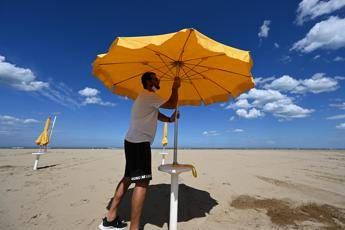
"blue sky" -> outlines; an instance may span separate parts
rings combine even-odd
[[[179,134],[179,147],[257,147],[279,148],[283,147],[300,148],[345,148],[345,4],[345,0],[261,1],[213,1],[207,4],[199,1],[98,1],[5,1],[0,1],[0,146],[33,146],[44,125],[45,119],[50,115],[58,115],[51,146],[82,147],[122,147],[124,137],[128,128],[132,101],[117,96],[108,91],[99,80],[92,75],[92,63],[97,54],[106,52],[116,36],[135,36],[167,33],[193,27],[215,40],[237,48],[251,51],[254,62],[252,72],[257,84],[256,88],[240,96],[237,100],[201,107],[182,107]],[[163,124],[159,123],[154,147],[160,146]],[[173,126],[169,125],[169,146],[172,146]]]

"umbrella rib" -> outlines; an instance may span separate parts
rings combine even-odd
[[[165,77],[165,75],[166,75],[168,71],[173,72],[170,70],[174,67],[172,64],[170,68],[169,65],[166,65],[166,66],[168,69],[160,78],[160,79],[164,78],[170,80],[172,79],[170,78]]]
[[[240,75],[246,77],[251,77],[250,75],[246,75],[239,73],[235,72],[222,69],[218,68],[210,67],[211,66],[197,65],[200,67],[209,68],[207,69],[214,70],[218,70],[224,72],[235,74]],[[194,64],[184,63],[186,65],[192,65]]]
[[[200,73],[201,73],[207,72],[211,70],[209,69],[205,69],[207,70],[202,70],[199,74],[199,72],[194,71],[195,73],[191,75],[187,75],[189,78],[195,76],[196,75],[200,75]],[[185,65],[184,67],[186,67]],[[187,68],[189,68],[188,66]],[[192,71],[191,69],[190,71]]]
[[[130,77],[125,79],[113,84],[115,86],[128,80],[130,80],[146,72],[146,71],[142,72],[141,72]]]
[[[192,60],[205,59],[216,57],[226,55],[224,54],[216,54],[218,55],[213,55],[207,56],[196,58],[183,60],[183,62],[192,61]]]
[[[172,74],[173,75],[175,74],[170,70],[174,67],[173,64],[170,68],[169,66],[163,59],[160,55],[157,55],[166,66],[168,68],[168,72],[169,70]]]
[[[187,75],[187,73],[189,73],[191,71],[198,65],[206,59],[203,59],[201,60],[189,70],[186,72],[184,71],[185,74],[182,76],[180,77],[185,77],[183,76]]]
[[[192,81],[189,76],[184,70],[182,67],[182,71],[186,74],[183,76],[187,76],[189,81],[192,85],[193,87],[196,91],[199,96],[204,104],[206,104],[203,98],[193,82]]]
[[[179,56],[178,61],[181,61],[182,59],[182,57],[184,53],[186,45],[189,39],[192,32],[192,28],[191,30],[190,28],[189,33],[182,48]]]
[[[191,70],[202,76],[203,78],[208,80],[212,82],[225,91],[231,95],[231,92],[229,91],[225,88],[220,85],[216,82],[214,80],[210,79],[203,74],[195,70]],[[190,67],[185,66],[188,68]]]
[[[163,53],[149,48],[148,47],[144,47],[144,48],[149,50],[157,54],[160,54],[168,58],[173,61],[176,61],[174,59]]]
[[[143,61],[139,61],[137,62],[118,62],[102,63],[98,64],[101,65],[109,65],[124,64],[139,64],[154,63],[162,63],[160,62]]]
[[[174,77],[168,74],[166,73],[168,72],[164,73],[164,72],[159,69],[161,68],[157,68],[149,64],[146,64],[150,67],[154,69],[152,70],[156,70],[165,75],[167,75],[171,77],[172,78]],[[167,66],[162,66],[165,67]]]
[[[149,71],[153,71],[155,69],[149,69],[151,70],[141,72],[130,77],[125,79],[113,84],[114,86],[124,82],[128,80],[130,80],[138,76],[143,74],[144,73]],[[164,67],[166,66],[161,66]]]

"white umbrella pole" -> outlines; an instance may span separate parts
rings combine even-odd
[[[177,228],[177,223],[178,205],[178,186],[179,188],[178,179],[178,174],[176,173],[172,173],[171,176],[171,186],[170,205],[170,215],[169,226],[169,230],[176,230]]]
[[[34,165],[33,170],[37,170],[39,159],[40,155],[36,155],[36,157]]]
[[[171,184],[170,205],[170,213],[169,226],[169,230],[176,230],[177,228],[177,224],[178,204],[178,192],[179,188],[178,177],[179,173],[171,173]],[[177,150],[178,130],[178,120],[177,116],[178,112],[178,105],[176,108],[175,124],[174,129],[174,153],[173,164],[177,164]]]
[[[56,116],[54,116],[53,124],[52,125],[49,137],[49,141],[51,138],[52,134],[55,123],[56,119]]]
[[[177,116],[178,112],[178,104],[176,107],[175,121],[174,126],[174,151],[173,164],[177,164],[177,151],[178,135],[178,120]]]

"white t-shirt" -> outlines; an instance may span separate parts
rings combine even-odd
[[[155,93],[147,90],[142,90],[144,91],[140,92],[133,105],[131,113],[130,127],[125,138],[128,141],[133,143],[148,142],[153,143],[156,131],[159,108],[165,101],[161,97]]]

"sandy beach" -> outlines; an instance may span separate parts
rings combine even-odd
[[[345,151],[316,150],[179,150],[179,162],[195,165],[199,177],[194,178],[191,173],[185,173],[180,177],[178,229],[345,229]],[[32,171],[34,159],[31,149],[0,149],[0,229],[60,229],[96,229],[106,211],[106,207],[113,194],[115,186],[123,174],[125,165],[123,149],[98,150],[94,149],[52,149],[40,159],[39,170]],[[157,170],[161,158],[158,150],[152,150],[153,178],[145,205],[142,220],[145,229],[167,229],[169,216],[170,176]],[[129,221],[130,207],[130,192],[124,199],[120,209],[123,220]],[[168,159],[170,163],[172,153]]]

